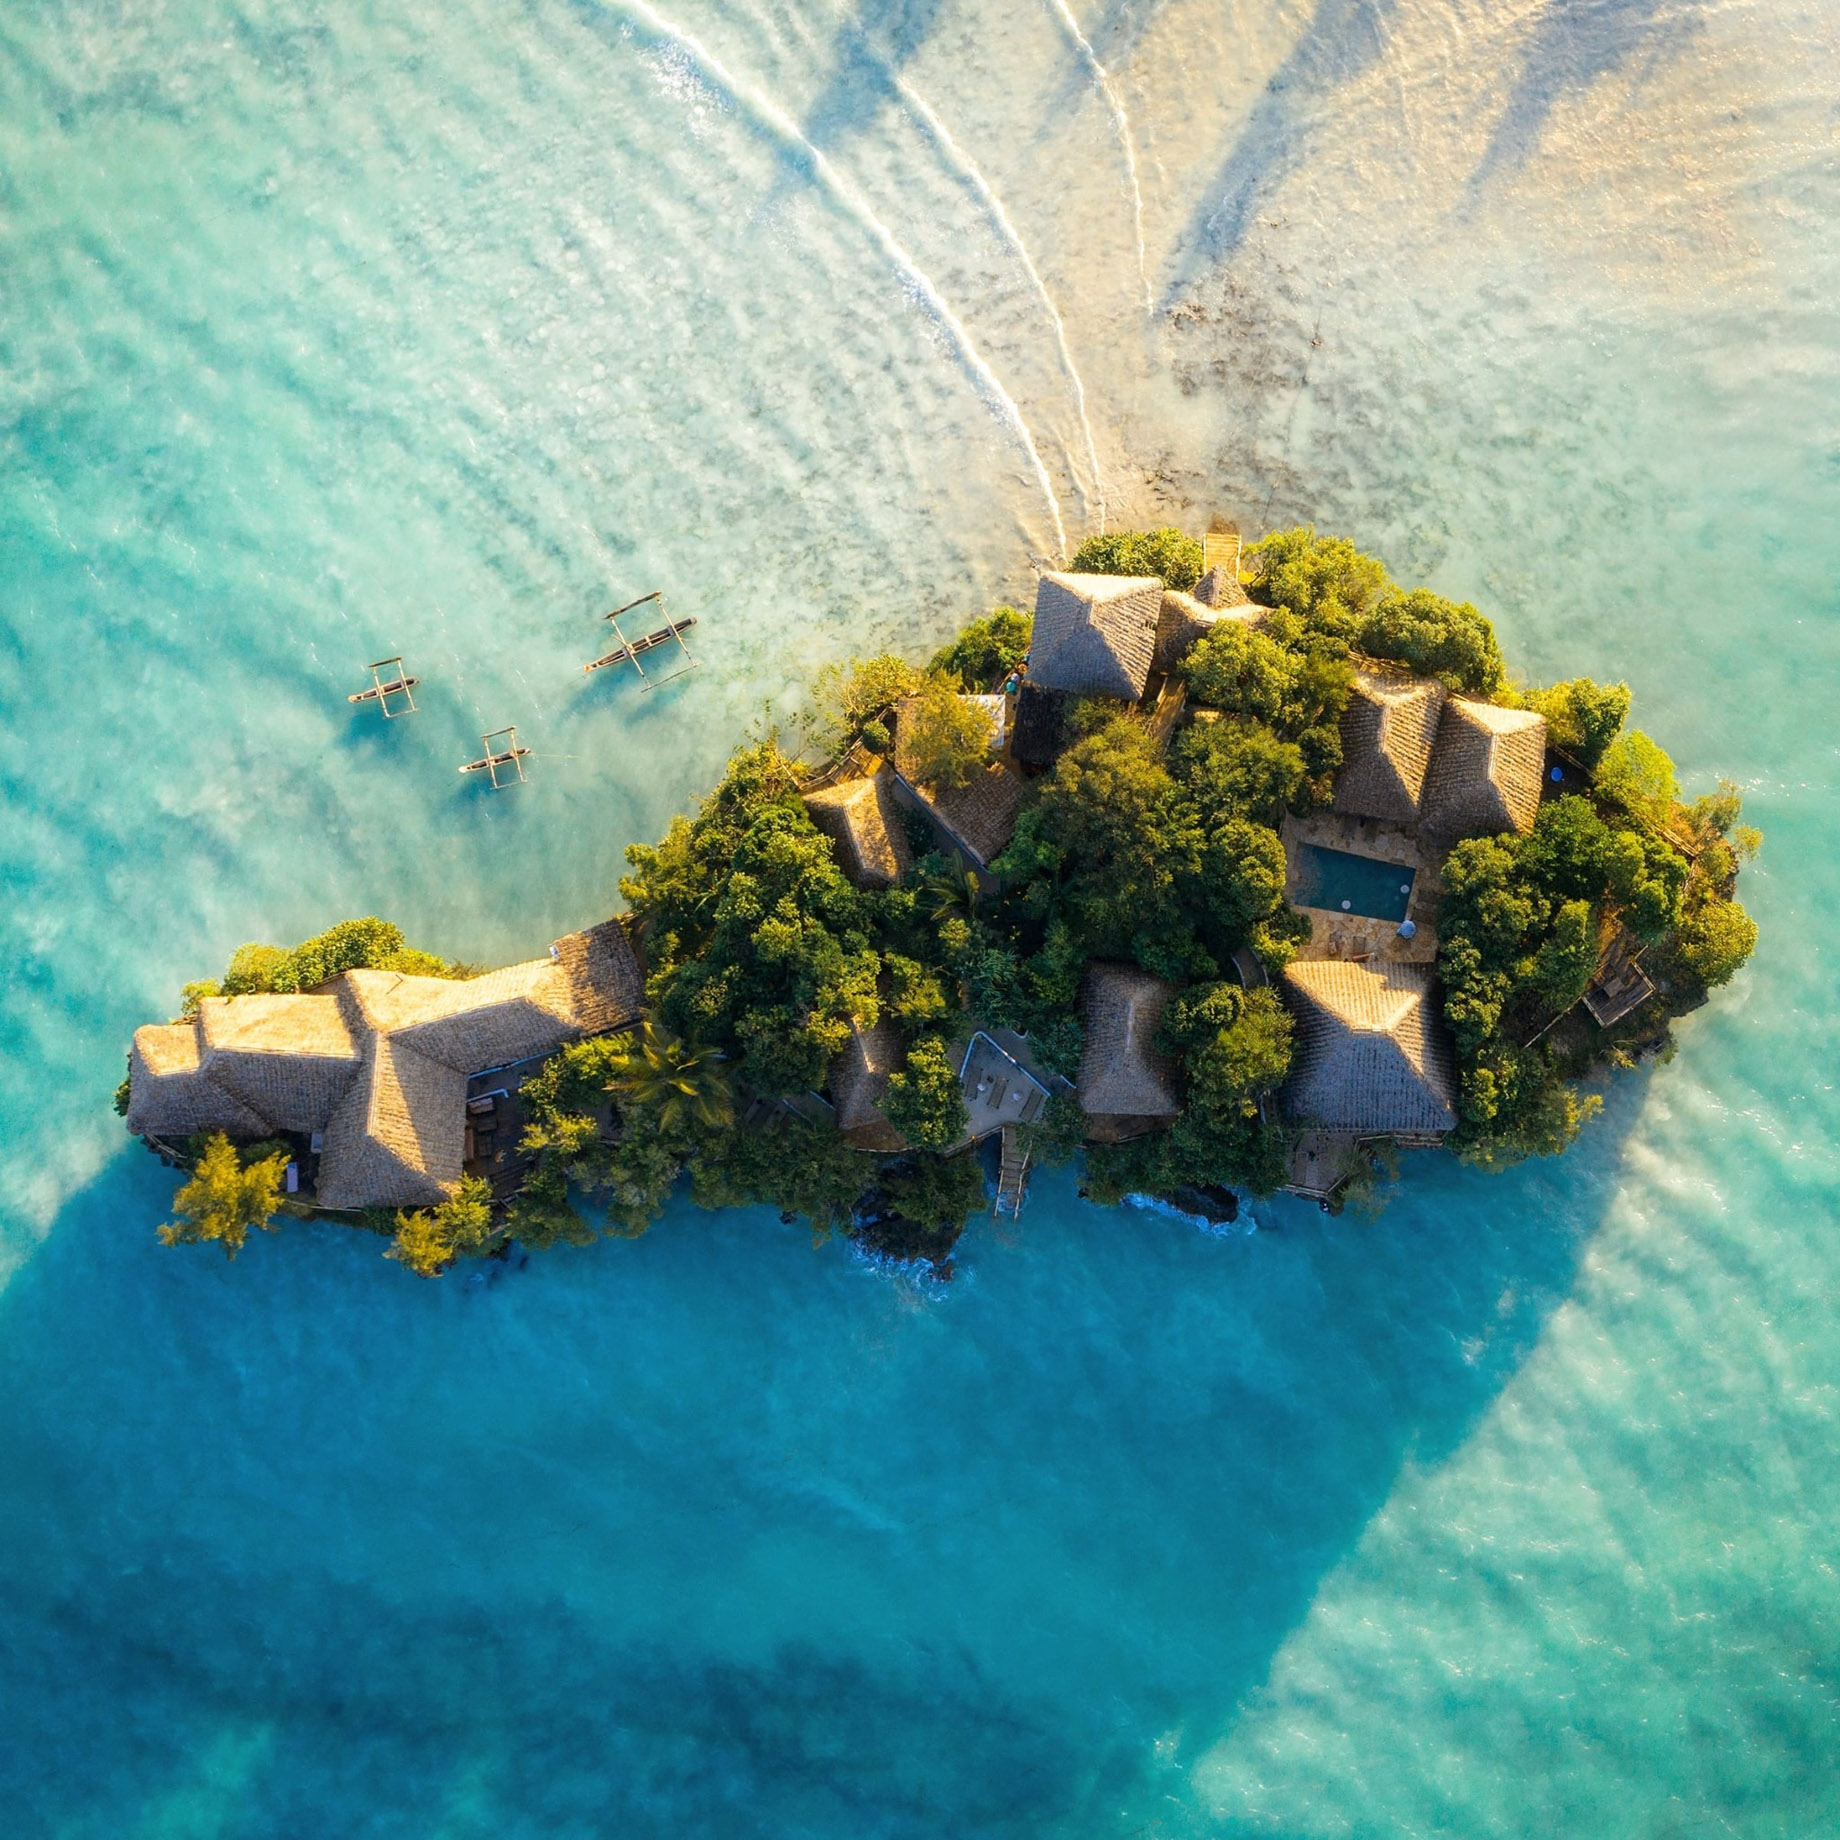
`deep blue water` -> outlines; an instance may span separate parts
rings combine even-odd
[[[1160,7],[608,5],[49,0],[0,21],[0,963],[0,1552],[0,1831],[62,1839],[297,1836],[1808,1836],[1840,1826],[1835,1432],[1840,1411],[1833,919],[1839,451],[1832,20],[1814,3]],[[504,963],[609,910],[624,848],[688,806],[750,723],[789,720],[824,662],[885,643],[919,655],[1102,519],[1320,523],[1492,615],[1517,673],[1625,678],[1694,793],[1731,774],[1769,840],[1742,891],[1764,927],[1757,963],[1683,1027],[1673,1060],[1620,1078],[1574,1154],[1494,1177],[1419,1155],[1377,1218],[1274,1202],[1224,1238],[1039,1179],[1019,1225],[973,1224],[949,1287],[878,1268],[763,1215],[674,1208],[653,1232],[484,1277],[417,1283],[363,1236],[293,1223],[226,1262],[155,1242],[171,1182],[107,1110],[129,1033],[246,939],[293,941],[348,913],[386,912],[432,950]],[[697,618],[702,671],[656,695],[584,674],[605,608],[656,587]],[[401,651],[424,679],[419,716],[387,724],[344,703],[368,660]],[[506,722],[534,749],[529,785],[495,796],[453,771]]]

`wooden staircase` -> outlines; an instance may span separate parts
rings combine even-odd
[[[1020,1214],[1024,1199],[1029,1159],[1027,1151],[1022,1147],[1018,1131],[1014,1125],[1004,1125],[1001,1132],[1001,1157],[997,1193],[992,1212],[995,1217],[1007,1216],[1014,1218]]]

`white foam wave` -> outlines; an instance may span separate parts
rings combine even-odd
[[[933,322],[953,343],[992,407],[1011,425],[1023,447],[1054,526],[1058,554],[1066,551],[1066,535],[1057,496],[1025,417],[939,289],[841,170],[807,137],[787,112],[769,97],[737,77],[695,35],[673,23],[644,0],[611,0],[612,4],[650,32],[676,46],[693,61],[705,82],[714,84],[799,157],[826,192],[866,232],[904,279]]]

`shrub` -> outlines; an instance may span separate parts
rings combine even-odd
[[[1119,530],[1091,537],[1081,544],[1069,564],[1070,572],[1126,576],[1157,576],[1170,588],[1186,592],[1199,581],[1205,560],[1203,543],[1170,526],[1144,531]]]

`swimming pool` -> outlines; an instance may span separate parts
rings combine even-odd
[[[1316,845],[1305,845],[1301,848],[1299,885],[1295,898],[1298,904],[1396,922],[1406,917],[1415,870],[1401,865]]]

